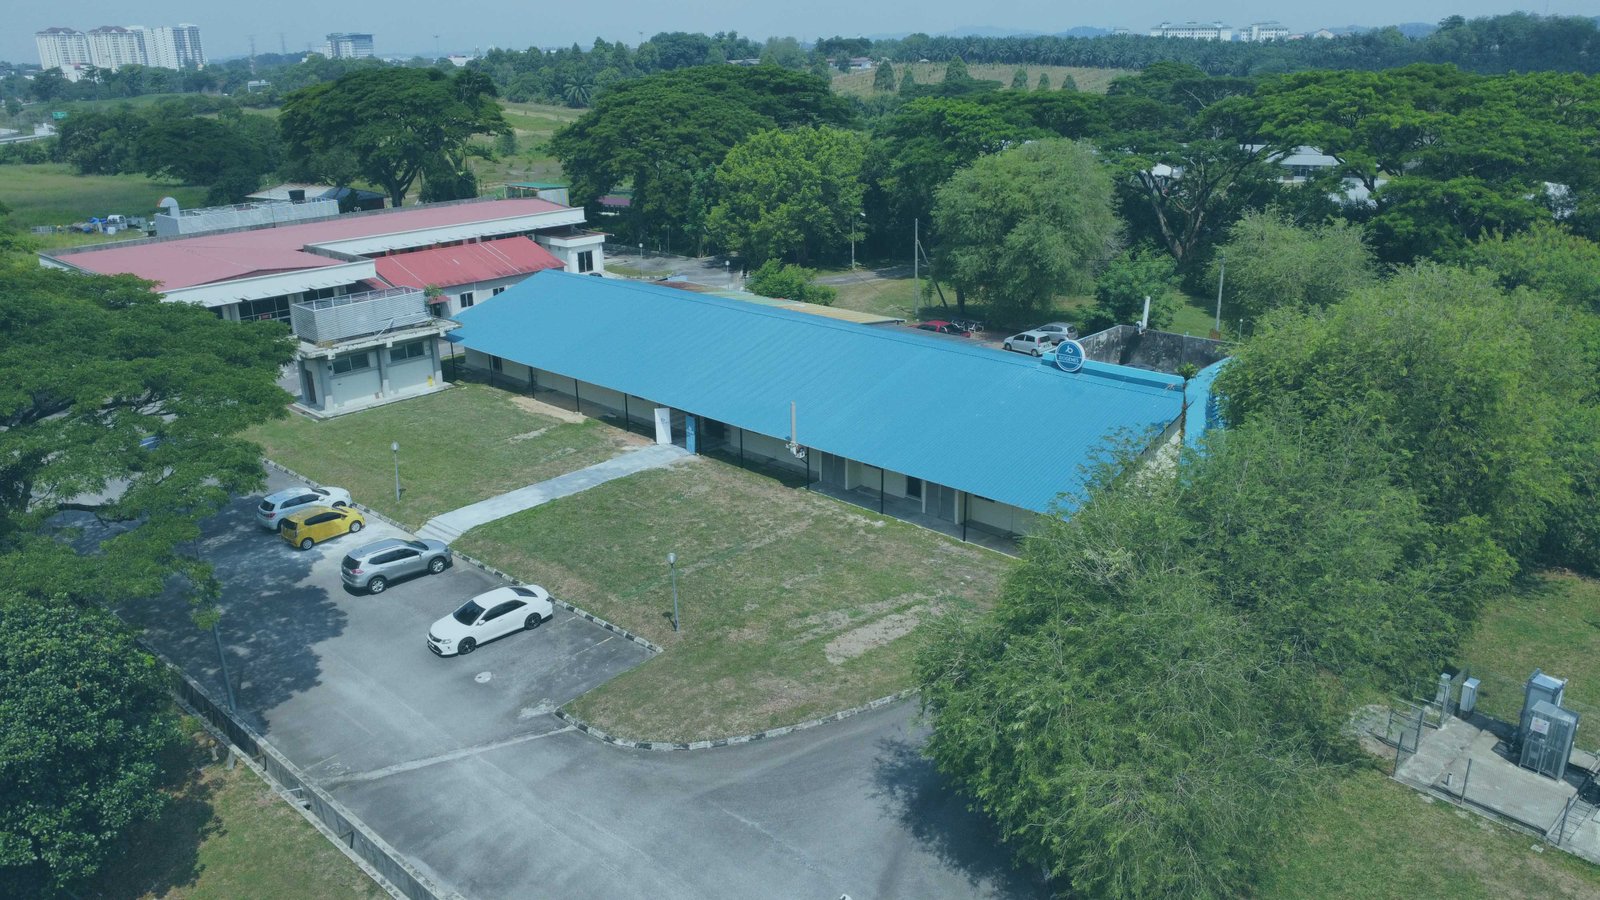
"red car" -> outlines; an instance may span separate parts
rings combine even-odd
[[[969,332],[948,321],[942,320],[931,320],[917,324],[916,329],[945,334],[966,337],[972,336]]]

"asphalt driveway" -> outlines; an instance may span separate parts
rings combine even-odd
[[[220,633],[241,715],[300,768],[444,889],[470,898],[763,897],[941,898],[1036,896],[1039,886],[1011,869],[982,826],[916,752],[924,737],[909,703],[771,741],[705,751],[654,753],[601,745],[550,714],[555,707],[648,658],[645,649],[558,608],[553,622],[490,644],[467,657],[439,659],[425,647],[426,626],[470,596],[497,584],[469,565],[393,585],[379,597],[345,590],[336,567],[350,546],[400,533],[374,520],[366,530],[301,553],[255,524],[251,497],[212,520],[199,549],[224,582]],[[160,600],[122,609],[125,618],[146,628],[146,638],[217,697],[225,697],[213,637],[192,625],[187,598],[176,587]],[[289,484],[274,474],[269,490]]]

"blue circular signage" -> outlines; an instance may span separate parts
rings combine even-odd
[[[1055,352],[1055,365],[1064,372],[1077,372],[1082,369],[1085,359],[1085,351],[1081,344],[1075,340],[1067,339],[1058,345]]]

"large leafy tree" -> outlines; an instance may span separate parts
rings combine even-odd
[[[738,142],[764,129],[849,123],[849,106],[831,93],[826,80],[773,66],[744,67],[723,65],[691,68],[619,83],[598,98],[593,109],[555,135],[550,145],[570,179],[573,200],[589,205],[611,190],[631,185],[632,201],[627,224],[637,238],[677,239],[682,244],[700,240],[709,174]]]
[[[386,69],[353,70],[332,82],[306,88],[288,95],[279,121],[289,161],[311,175],[342,183],[349,170],[328,165],[346,152],[353,154],[360,176],[388,192],[392,205],[399,206],[421,172],[441,155],[459,161],[469,140],[473,135],[498,133],[507,130],[491,81],[479,72],[468,70],[453,77],[436,69]]]
[[[831,127],[806,128],[761,131],[732,148],[715,173],[715,195],[719,198],[707,217],[706,228],[712,244],[756,262],[782,256],[803,264],[815,257],[843,249],[862,210],[863,188],[861,174],[866,151],[866,138],[859,133]]]
[[[9,590],[32,598],[63,598],[85,604],[106,604],[154,594],[174,570],[205,586],[210,585],[209,569],[183,552],[186,543],[199,535],[198,521],[263,481],[258,448],[239,435],[245,427],[282,414],[288,397],[275,381],[293,352],[280,323],[227,323],[201,307],[161,301],[145,283],[131,277],[86,276],[42,268],[25,259],[0,264],[0,327],[9,338],[0,346],[0,563]],[[51,529],[52,518],[65,511],[88,516],[104,537],[90,556],[82,556]]]
[[[1055,297],[1092,288],[1094,274],[1114,252],[1121,226],[1111,206],[1111,178],[1088,144],[1045,139],[981,158],[961,171],[938,191],[934,219],[940,245],[941,275],[957,288],[961,298],[971,295],[987,304],[989,318],[1014,325],[1047,313]]]
[[[1305,227],[1295,225],[1285,214],[1274,210],[1246,212],[1228,231],[1228,239],[1211,265],[1210,277],[1213,284],[1222,276],[1230,317],[1253,323],[1269,310],[1281,307],[1327,307],[1355,290],[1376,282],[1374,261],[1360,227],[1343,221]]]
[[[1433,523],[1465,529],[1483,528],[1517,562],[1534,562],[1563,511],[1593,500],[1576,473],[1591,471],[1597,449],[1595,372],[1600,368],[1600,324],[1589,314],[1526,291],[1503,293],[1491,275],[1429,266],[1406,271],[1380,285],[1360,290],[1326,311],[1281,310],[1266,316],[1217,381],[1226,418],[1237,425],[1287,403],[1298,418],[1315,423],[1358,411],[1374,423],[1406,486],[1416,493]],[[1580,559],[1565,564],[1592,567]]]
[[[0,894],[13,898],[59,895],[77,886],[100,867],[127,829],[156,815],[163,807],[161,756],[178,738],[165,668],[136,645],[125,627],[109,611],[0,595],[0,626],[8,637],[9,650],[0,659],[0,816]]]

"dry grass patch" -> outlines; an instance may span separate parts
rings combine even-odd
[[[610,731],[640,739],[698,740],[796,723],[909,687],[919,624],[941,610],[986,607],[996,595],[1010,558],[714,461],[698,457],[679,466],[632,475],[474,530],[460,542],[463,549],[665,647],[667,652],[579,699],[572,712]],[[668,552],[677,553],[682,631],[672,632]]]

